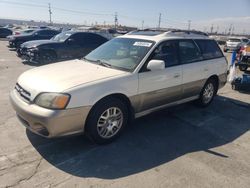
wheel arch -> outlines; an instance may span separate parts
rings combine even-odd
[[[213,75],[209,77],[206,82],[207,84],[207,81],[212,80],[216,83],[216,94],[219,88],[219,76],[217,75]]]
[[[100,99],[94,104],[90,110],[86,119],[86,123],[87,123],[90,115],[94,109],[98,104],[99,103],[104,100],[108,98],[114,98],[118,99],[123,102],[126,106],[128,110],[129,118],[129,122],[133,121],[134,117],[134,108],[133,108],[130,100],[129,97],[124,94],[120,93],[112,93],[114,94],[110,94],[105,96]],[[84,130],[86,127],[87,126],[84,126]]]

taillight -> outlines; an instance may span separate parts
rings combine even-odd
[[[15,32],[15,35],[20,35],[20,32]]]

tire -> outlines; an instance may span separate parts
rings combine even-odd
[[[42,52],[40,58],[42,59],[37,61],[41,63],[39,64],[46,64],[51,63],[56,61],[57,57],[55,52],[51,51],[44,51],[46,52]]]
[[[111,97],[102,100],[95,105],[91,111],[87,120],[86,128],[86,132],[88,136],[89,136],[91,140],[98,144],[106,144],[111,142],[117,138],[119,137],[123,130],[126,126],[128,122],[128,108],[125,103],[120,100],[116,98]]]
[[[209,79],[205,84],[200,94],[200,96],[198,100],[196,101],[199,106],[202,107],[206,107],[212,102],[214,97],[217,93],[218,85],[214,79]]]
[[[248,68],[248,66],[246,65],[239,65],[240,72],[241,71],[246,71]]]

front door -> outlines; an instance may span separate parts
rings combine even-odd
[[[165,69],[157,71],[149,71],[144,68],[146,70],[139,72],[139,92],[138,90],[139,96],[140,104],[138,109],[135,111],[140,112],[157,107],[170,103],[180,100],[182,93],[182,65],[180,65],[178,55],[178,41],[168,41],[161,43],[153,53],[147,62],[148,62],[152,59],[161,60],[165,61]]]

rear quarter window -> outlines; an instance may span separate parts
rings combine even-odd
[[[223,57],[222,51],[220,49],[217,43],[213,40],[195,40],[196,43],[200,49],[203,57],[205,59],[211,59]]]

